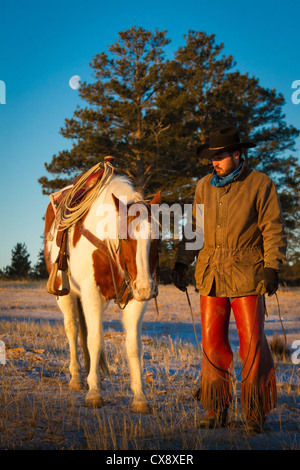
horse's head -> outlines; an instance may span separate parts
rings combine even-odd
[[[134,299],[141,301],[146,301],[153,297],[155,289],[154,275],[158,257],[158,249],[159,237],[158,222],[151,217],[151,205],[160,203],[160,192],[158,192],[149,205],[141,201],[129,204],[125,204],[113,194],[113,199],[117,210],[119,214],[119,237],[120,243],[118,252],[120,268],[128,275]]]

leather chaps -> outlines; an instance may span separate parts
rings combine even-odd
[[[240,343],[239,354],[242,362],[241,385],[241,405],[247,418],[256,419],[263,419],[276,404],[276,384],[273,359],[264,331],[265,306],[263,297],[254,295],[252,296],[234,298],[231,302],[228,297],[201,296],[201,321],[203,354],[201,376],[201,385],[199,397],[204,407],[210,411],[221,411],[228,407],[231,401],[232,393],[231,375],[229,369],[233,356],[228,337],[230,314],[232,308],[235,319]]]

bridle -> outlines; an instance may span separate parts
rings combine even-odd
[[[132,277],[129,272],[125,261],[122,246],[122,242],[124,239],[119,238],[119,244],[116,252],[117,254],[119,250],[122,259],[124,275],[123,278],[119,293],[118,294],[117,287],[115,277],[110,250],[108,250],[108,254],[110,265],[113,282],[115,291],[115,302],[120,309],[124,309],[127,305],[129,301],[133,296],[133,292],[131,282]],[[126,291],[127,289],[127,294],[123,306],[121,305],[123,297]]]
[[[113,281],[115,293],[115,302],[122,311],[126,307],[128,303],[133,297],[133,291],[131,283],[132,277],[129,272],[125,260],[122,246],[122,242],[126,242],[126,239],[119,238],[119,243],[117,248],[116,253],[120,252],[121,259],[123,264],[122,268],[124,273],[121,286],[119,292],[118,291],[113,265],[113,262],[110,250],[108,249],[106,244],[81,224],[80,223],[79,228],[80,233],[98,249],[107,256],[108,256],[110,265],[111,273]],[[156,299],[158,292],[158,283],[159,258],[157,254],[156,274],[155,279],[155,284],[154,295],[157,313],[158,309]],[[126,291],[127,291],[125,301],[122,300]]]

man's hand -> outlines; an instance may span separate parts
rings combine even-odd
[[[273,295],[277,290],[278,288],[278,273],[275,269],[266,267],[265,266],[263,276],[264,286],[269,296]]]
[[[172,280],[174,285],[180,290],[184,292],[186,291],[187,283],[185,277],[188,268],[185,264],[177,262],[174,267],[173,271],[172,272]]]

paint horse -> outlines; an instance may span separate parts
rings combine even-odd
[[[118,297],[118,301],[123,311],[122,321],[126,332],[126,348],[130,372],[131,386],[133,394],[132,411],[140,413],[149,413],[149,405],[143,385],[141,363],[141,328],[148,301],[155,295],[155,283],[154,279],[158,252],[158,239],[150,236],[151,224],[156,223],[151,217],[150,205],[143,202],[141,196],[137,193],[127,177],[114,174],[104,190],[94,202],[80,222],[68,229],[68,239],[66,247],[68,258],[69,294],[57,297],[58,305],[64,316],[64,325],[70,348],[70,389],[75,390],[83,389],[78,356],[78,337],[80,337],[84,353],[88,387],[86,402],[89,406],[100,407],[104,405],[100,390],[100,379],[99,368],[108,373],[104,350],[104,337],[102,319],[104,310],[110,300]],[[54,215],[53,207],[49,203],[45,219],[45,256],[49,272],[56,258],[59,249],[55,241],[57,234],[57,224],[53,223]],[[129,214],[131,206],[138,204],[139,214],[143,210],[147,212],[147,216],[143,218],[143,232],[147,231],[149,236],[139,236],[135,233],[129,233],[129,226],[133,230],[134,223],[139,218]],[[101,226],[100,207],[109,207],[109,212]],[[160,191],[149,204],[160,204]],[[105,237],[104,222],[110,229],[110,237]],[[62,282],[62,277],[57,276],[57,289]],[[127,200],[127,206],[121,201],[125,196]],[[120,223],[122,227],[122,238],[120,238]],[[136,231],[141,228],[137,222]],[[115,235],[111,236],[112,227]],[[125,217],[120,218],[121,211]]]

